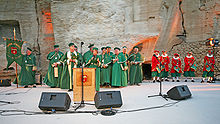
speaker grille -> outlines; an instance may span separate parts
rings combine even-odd
[[[170,89],[167,93],[169,98],[176,100],[181,100],[186,99],[191,97],[192,95],[188,87],[186,86],[188,85],[179,85],[181,86],[176,86]]]

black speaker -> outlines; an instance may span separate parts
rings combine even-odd
[[[120,91],[106,91],[102,92],[97,92],[95,95],[94,102],[95,100],[95,107],[98,109],[109,108],[114,107],[112,108],[117,108],[122,106],[122,100]]]
[[[176,86],[170,89],[167,93],[168,97],[175,100],[181,100],[186,99],[191,97],[192,95],[188,87],[186,86],[188,85],[179,85],[181,86]]]
[[[71,100],[68,94],[67,93],[55,92],[43,92],[41,96],[40,103],[39,101],[39,106],[38,106],[41,110],[45,110],[49,111],[53,109],[57,111],[64,111],[68,110],[70,106]]]
[[[0,87],[6,87],[11,86],[11,79],[0,79]]]

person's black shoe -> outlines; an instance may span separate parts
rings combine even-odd
[[[180,82],[178,79],[177,82]]]
[[[196,82],[193,80],[191,80],[191,82]]]
[[[36,88],[36,85],[33,85],[33,88]]]
[[[161,82],[163,82],[163,79],[161,79]]]
[[[211,83],[211,81],[207,81],[207,83]]]
[[[27,85],[25,86],[24,87],[24,88],[28,88],[28,85]]]
[[[157,81],[153,80],[153,84],[154,83]]]
[[[187,82],[187,80],[184,81]]]
[[[138,83],[135,85],[140,86],[140,84]]]
[[[173,79],[172,82],[175,82]]]
[[[170,81],[167,79],[165,79],[165,81]]]
[[[211,83],[215,83],[214,79],[213,81],[212,79]]]
[[[69,89],[68,92],[73,91],[73,89]]]
[[[157,82],[160,82],[160,80],[157,80]]]
[[[204,80],[202,80],[201,83],[204,83]]]
[[[56,86],[51,86],[51,88],[56,88]]]

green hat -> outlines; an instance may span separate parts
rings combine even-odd
[[[109,46],[105,47],[108,48],[112,48]]]
[[[54,48],[59,48],[59,45],[54,45]]]
[[[75,45],[74,44],[75,48],[79,48]]]
[[[94,44],[91,44],[87,47],[90,48],[94,46]]]
[[[114,50],[118,49],[120,52],[120,48],[119,47],[115,47]]]
[[[74,45],[75,47],[75,44],[73,43],[69,43],[69,47]]]
[[[121,47],[124,48],[128,48],[125,46]]]
[[[106,47],[102,47],[101,50],[106,49]]]
[[[27,46],[27,50],[32,51],[32,49],[28,47]]]
[[[133,49],[136,48],[140,49],[138,48],[140,47],[136,46],[134,47],[133,48]]]
[[[98,48],[96,47],[94,47],[93,50],[98,50]]]

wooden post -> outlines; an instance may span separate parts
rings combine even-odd
[[[15,61],[16,65],[16,77],[17,89],[18,87],[18,80],[17,67],[17,63]],[[14,33],[14,40],[16,40],[16,34],[15,27],[13,31]]]

